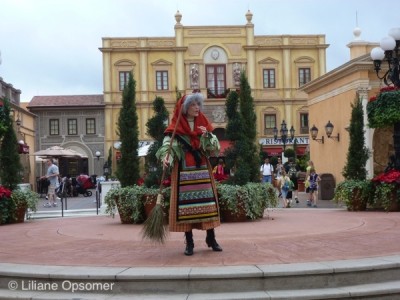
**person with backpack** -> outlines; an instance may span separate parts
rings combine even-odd
[[[285,170],[290,179],[293,183],[293,190],[295,195],[295,199],[296,203],[299,203],[298,196],[298,176],[300,169],[300,168],[295,162],[293,157],[290,157],[288,161],[285,166]]]
[[[317,206],[317,200],[318,182],[321,180],[318,174],[316,173],[315,168],[312,167],[310,170],[310,174],[308,178],[310,185],[309,189],[310,193],[310,201],[311,202],[307,203],[307,206],[311,207],[311,206],[316,208]]]
[[[264,164],[260,166],[260,172],[262,177],[262,181],[263,183],[267,183],[267,182],[272,184],[272,177],[274,170],[274,169],[271,163],[270,165],[269,158],[267,158],[269,157],[265,158]]]
[[[291,204],[291,197],[289,201],[289,194],[293,188],[293,183],[290,179],[285,170],[282,170],[281,178],[280,183],[280,189],[282,194],[283,202],[283,207],[286,208],[290,208]]]

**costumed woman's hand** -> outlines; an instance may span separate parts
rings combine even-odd
[[[168,168],[169,166],[169,156],[168,155],[164,157],[163,162],[163,166],[164,168]]]
[[[205,126],[198,126],[198,127],[202,132],[202,133],[204,136],[207,132],[207,130]]]

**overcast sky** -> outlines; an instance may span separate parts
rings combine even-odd
[[[331,44],[327,50],[327,72],[349,60],[349,49],[345,46],[353,40],[353,30],[356,26],[356,11],[358,16],[358,27],[362,29],[361,39],[371,42],[379,42],[382,37],[386,36],[390,28],[400,27],[400,16],[396,1],[350,0],[113,0],[0,0],[0,47],[2,62],[0,66],[0,77],[22,91],[21,102],[29,102],[33,96],[45,95],[103,94],[102,69],[102,56],[98,48],[102,46],[102,37],[173,37],[175,21],[174,16],[178,9],[183,15],[181,23],[186,26],[209,25],[246,25],[245,14],[249,8],[253,14],[256,35],[307,34],[326,34],[326,43]]]

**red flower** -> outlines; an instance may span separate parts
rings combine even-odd
[[[372,96],[371,98],[370,96],[369,102],[372,102],[376,100],[377,98],[377,96]]]
[[[137,185],[140,186],[144,184],[144,179],[143,178],[139,178],[137,181]]]
[[[163,186],[167,187],[171,185],[171,181],[170,178],[166,178],[168,179],[163,180],[162,185],[163,183]]]
[[[372,179],[373,182],[392,183],[400,183],[400,171],[396,170],[393,169],[386,173],[383,173],[378,175]]]
[[[2,186],[0,186],[0,199],[4,197],[7,198],[9,198],[10,197],[12,192],[10,192],[12,191]]]

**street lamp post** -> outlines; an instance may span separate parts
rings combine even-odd
[[[287,142],[289,141],[288,136],[288,131],[290,135],[290,140],[294,140],[295,130],[293,126],[291,126],[290,130],[287,129],[287,125],[285,121],[283,120],[281,124],[281,129],[279,130],[280,134],[280,138],[283,144],[283,149],[285,152]],[[278,130],[275,126],[273,130],[274,135],[274,139],[275,141],[278,140]]]
[[[380,47],[376,47],[372,49],[371,53],[371,57],[374,63],[374,68],[376,72],[377,77],[383,80],[386,85],[389,86],[392,84],[396,87],[400,89],[400,28],[392,28],[389,32],[387,37],[383,38],[380,43]],[[395,170],[400,170],[400,122],[396,122],[394,125],[393,141],[395,153],[394,162],[393,162]],[[388,66],[388,70],[380,77],[381,65],[385,60]]]
[[[104,174],[106,181],[108,181],[109,171],[109,167],[108,162],[107,160],[104,164],[103,168]]]

